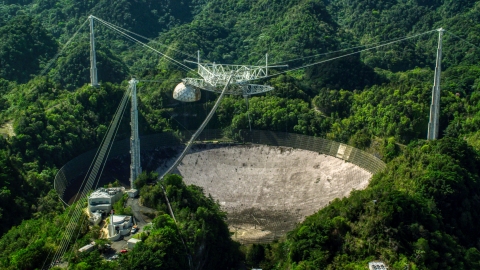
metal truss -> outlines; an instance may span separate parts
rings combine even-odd
[[[198,73],[203,79],[187,78],[182,80],[185,85],[190,85],[194,87],[213,92],[221,93],[224,87],[228,84],[225,94],[229,94],[247,96],[263,93],[273,90],[273,87],[266,85],[248,84],[248,82],[254,80],[266,77],[268,77],[268,69],[272,67],[286,67],[286,65],[276,66],[268,66],[268,54],[266,54],[265,65],[260,66],[244,65],[234,65],[210,63],[200,63],[200,59],[199,54],[197,62],[187,61],[198,65]],[[232,75],[233,75],[229,84],[227,83]]]
[[[263,93],[270,91],[274,89],[273,87],[267,85],[247,84],[243,83],[243,84],[238,83],[236,84],[229,84],[224,94],[229,94],[247,96]],[[215,86],[202,79],[188,78],[182,79],[185,85],[189,85],[205,90],[213,92],[221,93],[223,87],[220,85]]]
[[[267,66],[247,66],[237,65],[209,64],[202,64],[198,63],[198,73],[205,81],[214,86],[220,85],[224,86],[230,75],[231,74],[235,73],[235,77],[231,79],[233,84],[238,84],[245,83],[252,80],[267,76]]]

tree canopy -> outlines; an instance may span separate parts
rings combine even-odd
[[[91,14],[145,37],[137,37],[170,57],[194,60],[198,51],[202,60],[219,63],[265,65],[267,52],[270,65],[289,64],[288,68],[270,68],[270,74],[283,73],[254,83],[272,85],[275,91],[249,98],[248,107],[243,97],[229,96],[224,99],[208,127],[222,129],[226,135],[233,136],[238,129],[261,129],[290,132],[323,137],[364,149],[388,163],[386,171],[374,176],[367,190],[353,192],[349,198],[337,200],[307,219],[278,243],[243,248],[247,265],[261,265],[266,269],[360,269],[370,260],[382,259],[393,269],[421,269],[480,268],[479,235],[474,225],[478,223],[478,176],[480,141],[480,2],[473,0],[398,1],[248,0],[188,0],[182,1],[120,0],[81,1],[7,0],[0,7],[0,261],[0,267],[8,269],[30,269],[41,266],[43,256],[54,249],[59,225],[66,217],[52,190],[55,173],[68,160],[99,145],[131,76],[147,80],[138,84],[141,134],[169,131],[180,132],[197,128],[212,107],[218,94],[203,92],[201,101],[191,104],[180,104],[172,98],[172,90],[181,78],[195,76],[195,71],[187,71],[96,23],[97,51],[100,88],[89,87],[88,27],[77,29]],[[145,204],[158,210],[150,236],[133,252],[121,258],[130,268],[171,267],[188,268],[189,259],[205,268],[228,268],[238,261],[238,247],[229,237],[224,214],[212,198],[203,196],[201,187],[185,186],[177,176],[171,176],[165,184],[166,192],[179,215],[177,224],[171,221],[160,186],[151,187],[140,179]],[[425,142],[429,113],[439,27],[444,28],[441,86],[440,141]],[[99,251],[87,255],[72,254],[72,263],[79,269],[116,268],[118,264],[101,261]],[[96,238],[93,229],[81,231],[77,246]],[[129,138],[129,122],[123,120],[116,139]],[[323,61],[308,68],[282,73],[287,69]],[[328,61],[345,54],[350,56]],[[375,47],[388,41],[390,45]],[[413,37],[398,42],[401,37]]]

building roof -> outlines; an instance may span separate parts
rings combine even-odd
[[[88,244],[79,249],[79,252],[84,252],[89,250],[94,247],[94,244]]]
[[[122,192],[123,192],[124,188],[120,187],[116,187],[118,188],[100,188],[91,193],[91,194],[89,197],[89,199],[102,198],[110,198],[116,195],[117,193]]]
[[[113,224],[115,224],[122,223],[129,220],[130,218],[130,216],[120,215],[113,215],[112,220],[113,218]]]
[[[142,240],[134,238],[130,238],[127,242],[132,243],[137,243],[142,241]]]

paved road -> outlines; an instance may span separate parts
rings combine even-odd
[[[130,235],[123,236],[120,240],[112,242],[111,246],[113,250],[118,253],[120,250],[128,248],[127,247],[127,241],[132,237],[131,233]]]
[[[144,214],[145,213],[156,213],[157,211],[153,209],[140,205],[139,199],[137,198],[129,198],[127,201],[126,205],[131,207],[135,218],[135,220],[140,232],[143,228],[143,227],[152,221],[153,220]]]

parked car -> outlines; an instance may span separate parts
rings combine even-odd
[[[110,258],[113,260],[115,260],[119,258],[119,256],[118,255],[114,255]]]
[[[121,252],[119,253],[125,253],[129,252],[125,249],[123,249],[119,251]]]
[[[139,228],[135,227],[131,229],[131,233],[134,234],[139,230],[137,229]]]

